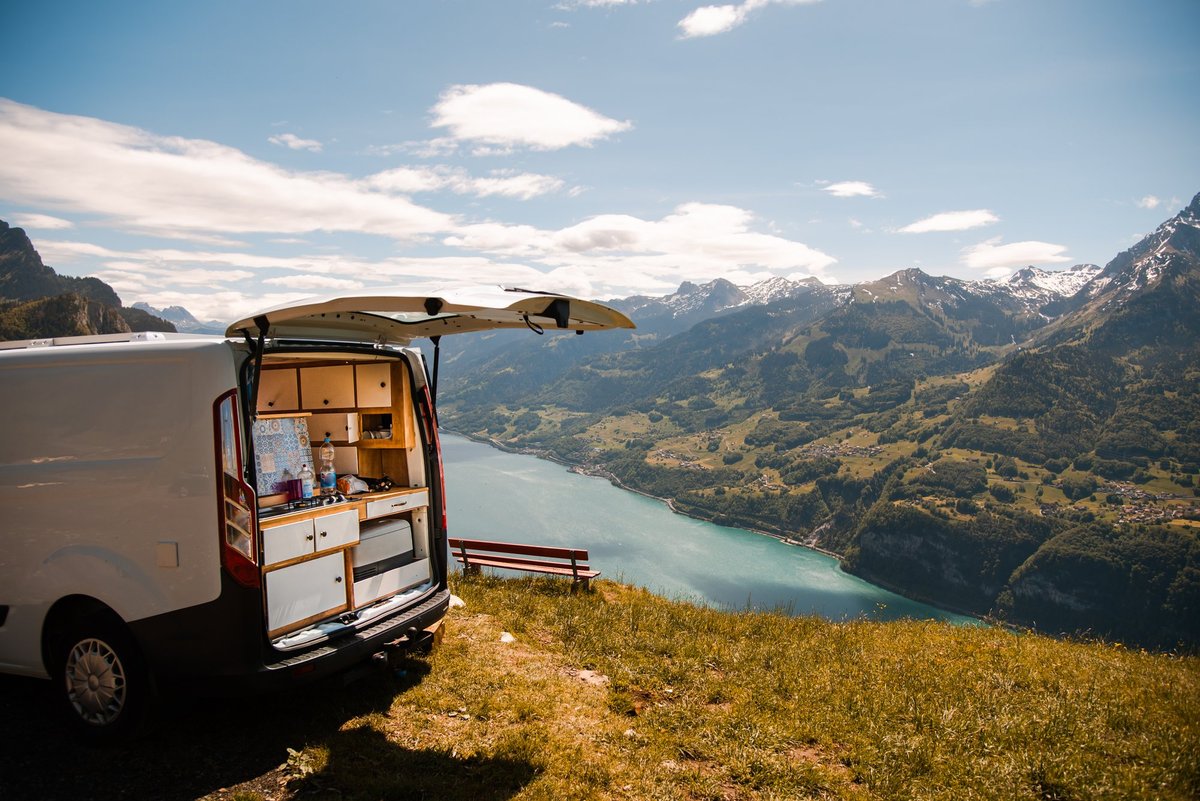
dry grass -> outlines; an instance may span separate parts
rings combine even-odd
[[[703,799],[839,798],[844,799],[1192,799],[1200,792],[1200,661],[988,629],[962,628],[933,622],[838,623],[766,613],[727,613],[672,602],[610,582],[599,582],[596,592],[570,595],[565,581],[503,580],[485,577],[457,584],[467,608],[453,612],[444,644],[428,661],[428,674],[397,696],[389,709],[349,720],[332,742],[313,743],[298,754],[314,766],[310,774],[287,785],[291,794],[334,789],[338,798]],[[423,783],[379,769],[398,749],[400,754],[431,754],[462,769]],[[478,776],[486,776],[491,795],[480,795]]]

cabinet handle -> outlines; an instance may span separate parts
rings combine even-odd
[[[312,534],[308,534],[307,536],[306,534],[306,540],[310,541],[314,540],[314,536]]]
[[[324,399],[323,401],[323,405],[328,406],[330,402],[329,399]]]
[[[267,402],[268,407],[272,407],[274,406],[274,402],[273,400]]]
[[[386,382],[382,381],[380,383],[380,387],[382,388],[386,388],[387,385]]]
[[[319,533],[320,538],[321,537],[325,537],[327,536],[327,532],[323,531]]]
[[[395,509],[396,508],[401,508],[407,505],[407,501],[401,501],[391,504],[391,508]]]
[[[341,583],[343,580],[341,576],[337,576],[336,578],[335,576],[335,583]]]

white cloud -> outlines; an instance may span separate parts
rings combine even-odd
[[[318,141],[309,139],[303,139],[291,133],[285,133],[280,135],[274,135],[268,138],[270,143],[287,147],[294,150],[304,150],[317,153],[321,152],[323,148],[322,143]]]
[[[0,98],[0,151],[7,155],[0,163],[0,185],[8,202],[40,205],[97,215],[116,227],[163,236],[187,237],[254,233],[299,234],[317,231],[371,233],[406,241],[420,240],[457,227],[454,217],[412,203],[404,198],[372,190],[355,180],[334,173],[292,172],[252,158],[238,150],[209,141],[157,135],[143,130],[92,118],[57,114]]]
[[[1136,204],[1139,208],[1151,210],[1157,208],[1161,203],[1161,199],[1154,195],[1147,195],[1137,201]]]
[[[699,7],[677,23],[682,38],[694,38],[705,37],[727,32],[746,22],[752,12],[769,5],[799,5],[815,3],[820,0],[745,0],[741,4],[713,5]]]
[[[677,23],[683,38],[694,38],[710,36],[726,32],[740,25],[745,21],[747,14],[745,6],[724,5],[720,6],[704,6],[696,9]]]
[[[436,191],[447,189],[456,193],[484,197],[497,195],[525,200],[559,191],[563,188],[564,182],[556,177],[532,173],[522,173],[511,170],[494,170],[486,177],[472,177],[462,168],[439,167],[401,167],[375,174],[363,180],[371,188],[389,192],[410,193]]]
[[[999,268],[1006,268],[1067,262],[1072,260],[1065,253],[1068,246],[1038,241],[1025,241],[1006,244],[1000,244],[1000,238],[995,238],[964,249],[963,263],[968,267],[988,270],[989,275],[995,274]]]
[[[682,280],[708,280],[719,277],[750,282],[774,275],[821,272],[836,261],[832,256],[798,242],[752,230],[754,215],[743,209],[725,205],[686,203],[659,220],[645,220],[629,215],[612,214],[600,215],[556,231],[491,223],[465,226],[444,241],[450,246],[519,258],[550,269],[542,284],[548,286],[553,281],[560,291],[570,291],[577,286],[587,287],[585,294],[596,297],[673,291]]]
[[[12,224],[17,227],[47,230],[57,230],[73,228],[75,224],[69,220],[44,214],[32,213],[13,215]]]
[[[588,147],[600,140],[630,129],[633,124],[614,120],[558,95],[527,86],[510,83],[495,83],[486,85],[456,85],[445,91],[431,111],[434,115],[433,127],[447,128],[454,140],[474,142],[483,148],[482,153],[491,154],[518,147],[526,147],[536,150],[555,150],[575,145]]]
[[[361,289],[365,284],[361,281],[350,279],[341,279],[323,275],[301,274],[275,277],[264,279],[263,283],[267,285],[284,287],[297,290],[345,290]]]
[[[859,197],[882,197],[881,193],[869,183],[861,181],[842,181],[823,186],[822,190],[836,197],[842,198]]]
[[[684,203],[659,218],[606,213],[554,228],[487,220],[471,223],[412,203],[401,194],[431,191],[524,198],[567,189],[555,177],[506,169],[477,176],[455,167],[403,167],[364,177],[288,171],[216,143],[160,135],[91,118],[60,115],[0,99],[0,150],[10,157],[0,161],[0,200],[11,207],[58,208],[88,215],[114,231],[182,240],[175,246],[103,246],[87,241],[40,240],[34,243],[48,263],[69,263],[74,274],[97,274],[112,283],[127,304],[141,300],[156,306],[181,304],[201,318],[230,319],[306,294],[352,288],[347,281],[373,289],[401,284],[404,293],[425,291],[446,285],[502,284],[530,286],[596,298],[669,293],[683,281],[724,277],[743,284],[776,275],[821,273],[836,260],[822,251],[782,236],[748,210],[727,205]],[[403,243],[410,254],[402,258],[327,249],[359,246],[355,238],[337,239],[340,233],[379,234]]]
[[[902,233],[918,233],[962,231],[998,222],[999,218],[988,209],[944,212],[916,221],[897,230]]]

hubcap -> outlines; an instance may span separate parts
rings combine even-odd
[[[86,722],[96,725],[108,725],[117,719],[126,703],[127,693],[125,670],[116,652],[106,643],[101,640],[90,638],[78,642],[72,649],[67,660],[65,672],[68,699],[76,712]]]

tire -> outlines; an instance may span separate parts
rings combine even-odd
[[[153,694],[149,674],[135,642],[124,624],[111,613],[95,612],[74,620],[65,626],[56,639],[54,655],[55,669],[52,675],[60,708],[68,724],[82,740],[99,744],[125,740],[137,734],[145,723]]]

